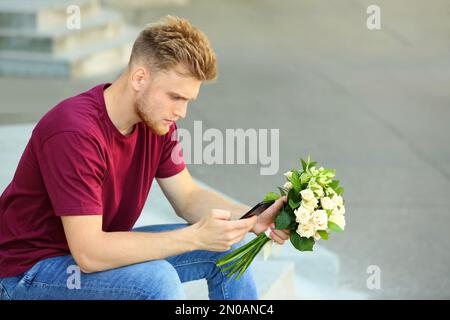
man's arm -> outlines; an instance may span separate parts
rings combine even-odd
[[[219,209],[226,210],[231,212],[231,220],[237,220],[246,212],[251,209],[249,206],[237,204],[230,201],[221,196],[217,193],[203,188],[194,182],[187,168],[176,175],[168,178],[158,178],[157,180],[163,192],[168,199],[178,216],[179,216],[191,224],[198,222],[203,217],[212,209]]]
[[[137,263],[150,260],[161,259],[170,256],[194,250],[199,246],[193,233],[194,226],[171,231],[154,233],[142,232],[106,232],[102,231],[102,215],[81,215],[79,216],[65,216],[61,217],[70,250],[75,260],[82,271],[87,273],[111,269],[126,265]]]
[[[191,224],[195,223],[207,214],[212,209],[219,209],[226,210],[231,212],[231,220],[237,220],[247,212],[250,208],[249,206],[232,203],[215,192],[206,190],[198,186],[193,180],[186,167],[185,169],[178,174],[168,178],[157,179],[160,186],[166,196],[179,216]],[[250,231],[258,235],[273,225],[276,217],[287,200],[287,197],[282,197],[271,206],[258,216],[256,222]],[[273,228],[270,237],[278,243],[282,244],[291,237],[289,230],[277,230]]]
[[[61,216],[65,233],[71,253],[81,270],[86,273],[102,271],[151,260],[161,259],[197,249],[221,252],[230,249],[232,245],[242,240],[249,230],[253,228],[257,217],[235,221],[228,221],[231,213],[224,211],[212,210],[196,224],[180,229],[163,232],[103,232],[102,227],[102,215]]]

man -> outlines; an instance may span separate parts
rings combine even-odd
[[[258,217],[238,220],[250,207],[231,203],[213,192],[203,189],[193,182],[184,162],[173,156],[179,144],[173,137],[177,120],[186,116],[188,102],[197,98],[201,83],[216,78],[216,58],[205,35],[182,19],[169,16],[141,31],[134,45],[128,67],[113,84],[103,84],[61,102],[43,117],[36,126],[23,154],[13,179],[0,198],[0,290],[4,299],[183,299],[181,282],[207,278],[210,299],[257,299],[256,287],[250,269],[238,280],[226,278],[214,262],[235,248],[248,232],[261,233],[271,226],[285,199],[278,201]],[[131,229],[140,215],[154,177],[176,212],[188,224],[160,225]],[[75,265],[81,270],[78,287],[70,288],[68,278]],[[281,245],[290,236],[286,230],[272,230],[271,237]]]

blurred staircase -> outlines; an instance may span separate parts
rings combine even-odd
[[[125,67],[128,61],[132,45],[138,33],[126,27],[120,14],[102,8],[98,0],[0,0],[0,75],[37,76],[45,76],[71,78],[93,76],[105,73],[115,72]],[[80,28],[75,28],[68,22],[72,21],[75,13],[80,12]]]

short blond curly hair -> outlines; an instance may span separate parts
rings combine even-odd
[[[144,63],[153,70],[168,70],[181,63],[188,71],[188,76],[192,76],[201,81],[216,79],[217,75],[216,57],[206,36],[201,31],[194,27],[186,20],[178,17],[168,15],[155,23],[149,24],[145,29],[141,31],[134,43],[131,54],[129,63],[130,67],[136,63]]]

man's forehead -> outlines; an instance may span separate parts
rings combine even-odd
[[[164,86],[169,93],[175,94],[181,97],[192,100],[196,99],[198,95],[199,89],[200,89],[201,81],[193,77],[189,77],[176,75],[174,77],[173,75],[164,79]]]

